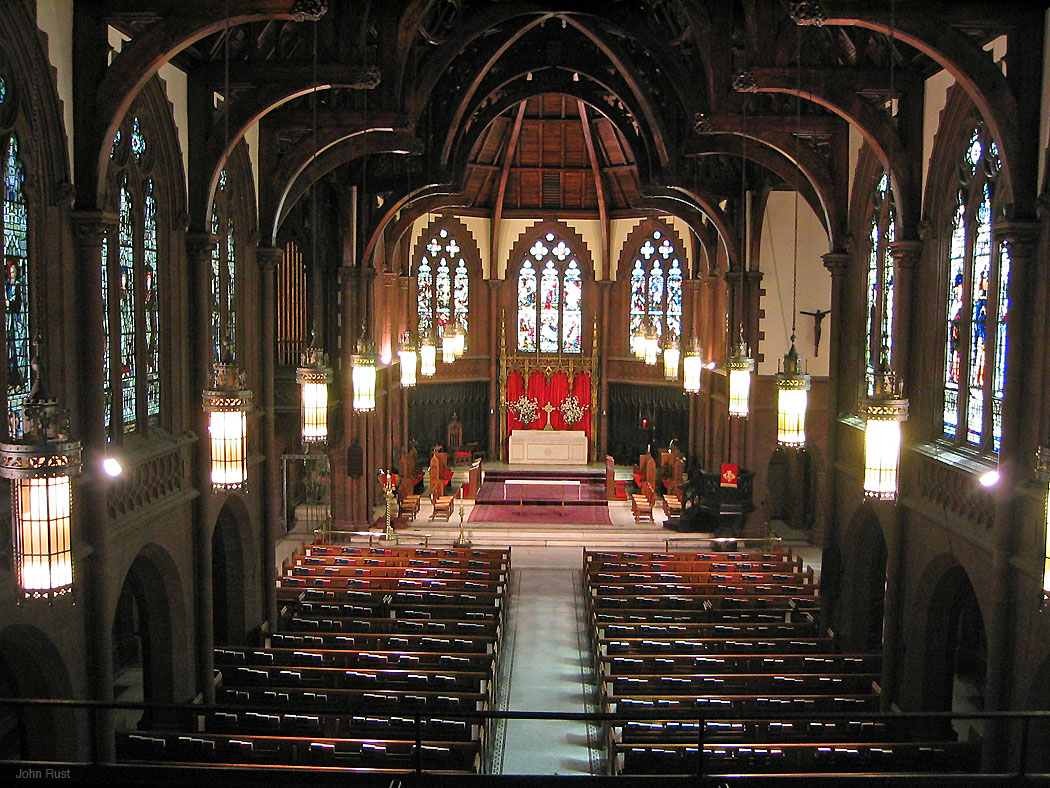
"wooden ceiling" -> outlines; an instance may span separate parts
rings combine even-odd
[[[546,94],[531,98],[504,112],[489,126],[476,145],[469,160],[463,193],[468,206],[491,211],[500,203],[504,217],[519,212],[598,213],[599,190],[608,210],[628,209],[639,197],[639,186],[632,153],[615,127],[592,107],[564,94]]]

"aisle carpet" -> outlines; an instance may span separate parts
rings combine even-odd
[[[557,525],[612,525],[608,506],[578,505],[534,505],[526,504],[519,509],[518,504],[476,504],[467,520],[471,523],[504,523],[508,524],[539,523]]]

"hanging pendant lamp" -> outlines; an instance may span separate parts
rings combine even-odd
[[[907,399],[902,397],[900,384],[889,364],[887,346],[883,345],[879,366],[874,376],[874,386],[873,393],[860,398],[858,414],[865,422],[865,457],[864,496],[879,500],[896,500],[898,488],[898,469],[901,440],[901,423],[907,419],[909,404]]]
[[[752,374],[755,367],[755,360],[751,357],[749,348],[743,337],[743,331],[741,326],[738,342],[732,349],[731,353],[727,360],[729,401],[728,410],[730,416],[740,418],[747,418],[749,414],[749,396]]]

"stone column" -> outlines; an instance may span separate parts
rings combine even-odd
[[[601,309],[601,321],[599,331],[600,363],[595,366],[595,372],[599,377],[599,414],[598,436],[599,440],[596,456],[597,460],[603,463],[610,449],[609,433],[609,386],[608,382],[609,372],[608,365],[612,355],[610,331],[610,314],[614,282],[610,280],[598,281]]]
[[[1039,377],[1025,375],[1025,359],[1034,358],[1043,338],[1036,327],[1044,324],[1032,312],[1035,288],[1031,284],[1035,270],[1034,259],[1041,228],[1039,223],[1007,222],[994,227],[995,236],[1010,253],[1010,283],[1008,291],[1013,330],[1007,345],[1006,370],[1014,372],[1006,377],[1002,418],[1002,438],[998,464],[1000,479],[997,489],[993,538],[991,577],[986,633],[988,654],[985,694],[985,711],[998,711],[1010,709],[1012,635],[1016,619],[1016,606],[1012,601],[1011,562],[1018,539],[1017,528],[1022,485],[1032,477],[1034,446],[1023,440],[1022,417],[1025,399],[1035,401],[1040,391],[1031,381]],[[982,748],[982,769],[1000,770],[1006,767],[1008,726],[997,720],[988,722]],[[1021,335],[1019,329],[1031,326],[1027,335]]]
[[[834,251],[822,255],[823,264],[831,276],[831,326],[828,332],[829,362],[827,446],[827,476],[824,481],[823,495],[824,499],[823,513],[825,519],[837,511],[837,484],[833,461],[838,451],[838,415],[842,409],[839,381],[843,379],[842,358],[845,300],[845,279],[852,257],[848,252]],[[814,522],[812,536],[814,543],[832,546],[838,537],[833,528],[821,518]]]
[[[195,463],[194,482],[200,493],[197,502],[194,535],[194,586],[197,612],[195,625],[197,682],[205,703],[214,703],[214,653],[212,578],[212,532],[214,515],[214,497],[211,492],[210,463],[210,446],[208,438],[208,417],[202,406],[202,391],[210,385],[213,356],[211,333],[211,268],[212,254],[217,244],[217,236],[201,233],[186,235],[189,274],[191,279],[190,310],[191,355],[196,383],[191,392],[191,409],[195,410],[196,431],[198,436],[194,457]]]
[[[915,240],[892,241],[888,246],[888,251],[895,264],[893,326],[891,327],[893,342],[891,357],[891,365],[902,378],[903,383],[907,386],[912,378],[910,366],[910,350],[912,342],[911,318],[913,302],[913,283],[915,271],[921,259],[923,250],[923,242]]]
[[[490,340],[489,373],[489,436],[487,456],[492,461],[499,461],[503,437],[500,433],[500,367],[501,357],[505,349],[502,341],[505,335],[501,321],[502,314],[500,296],[501,287],[504,280],[492,278],[488,280]]]
[[[103,246],[107,233],[116,227],[117,216],[99,212],[73,211],[71,217],[76,243],[77,304],[79,332],[76,348],[77,368],[81,383],[77,398],[78,408],[74,422],[82,443],[84,472],[77,483],[76,522],[92,551],[76,568],[84,591],[86,610],[87,675],[92,699],[102,701],[113,701],[112,615],[115,604],[109,579],[108,511],[105,486],[99,469],[106,451],[106,429],[104,424],[103,369],[102,351],[105,345],[101,266]],[[102,712],[98,718],[99,728],[95,732],[99,746],[99,757],[104,763],[115,760],[113,712]]]
[[[255,252],[262,282],[262,381],[261,404],[264,410],[263,423],[263,442],[265,461],[263,472],[263,520],[262,527],[263,593],[265,615],[272,628],[277,621],[275,543],[278,536],[277,529],[282,521],[281,512],[280,459],[276,441],[275,408],[276,300],[275,272],[278,264],[283,260],[283,249],[260,245]]]

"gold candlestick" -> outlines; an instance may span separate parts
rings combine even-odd
[[[391,541],[397,544],[397,536],[393,528],[392,521],[392,503],[394,495],[394,487],[393,474],[382,469],[379,470],[379,479],[383,489],[385,498],[385,528],[383,533],[379,538],[383,541]]]
[[[464,531],[464,511],[463,504],[460,502],[459,509],[459,524],[460,528],[459,535],[453,543],[454,547],[461,548],[468,548],[472,546],[472,541],[466,538]]]

